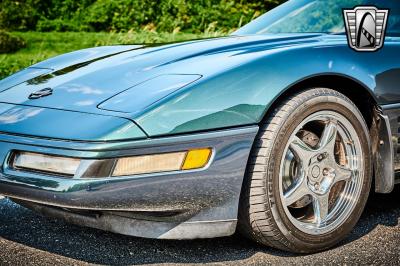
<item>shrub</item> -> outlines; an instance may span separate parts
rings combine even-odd
[[[112,1],[104,0],[97,0],[84,11],[75,19],[83,21],[81,23],[90,27],[95,31],[107,31],[111,30],[120,31],[127,31],[131,29],[140,29],[140,27],[149,24],[154,20],[156,9],[159,4],[157,1],[149,0],[143,0],[139,1],[131,0],[116,0]]]
[[[200,1],[180,0],[162,0],[158,1],[148,0],[116,0],[112,1],[104,0],[97,0],[85,10],[77,20],[81,19],[82,23],[87,25],[95,31],[107,31],[111,30],[118,31],[135,30],[137,31],[142,29],[153,30],[160,32],[172,32],[176,31],[195,32],[204,32],[211,27],[216,30],[229,31],[246,23],[260,14],[265,11],[265,4],[261,1],[255,1],[253,4],[247,1],[227,0],[204,0]]]
[[[37,21],[39,17],[37,10],[26,1],[0,0],[0,29],[4,29],[22,31],[28,30],[35,29]]]
[[[9,53],[17,51],[20,49],[25,47],[26,45],[25,41],[21,38],[16,36],[14,36],[4,31],[0,31],[0,53]]]
[[[228,32],[243,25],[268,10],[286,0],[156,0],[62,0],[0,0],[0,28],[23,31],[29,30],[50,31],[112,31],[125,32],[130,30],[139,31],[144,29],[160,32],[191,32],[196,33],[214,30]]]

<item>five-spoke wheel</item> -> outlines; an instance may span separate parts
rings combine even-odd
[[[356,203],[353,199],[358,198],[361,188],[363,174],[359,172],[363,167],[362,151],[360,141],[350,122],[340,114],[332,111],[321,111],[310,116],[303,121],[292,134],[281,162],[281,197],[286,213],[291,221],[298,229],[311,234],[319,234],[330,231],[339,226],[345,221]]]
[[[336,244],[348,234],[359,219],[369,194],[371,182],[371,169],[370,146],[368,127],[362,115],[354,103],[341,93],[330,89],[311,89],[301,92],[282,102],[262,125],[251,154],[240,202],[239,227],[241,232],[261,243],[278,248],[295,252],[314,252],[328,248]]]

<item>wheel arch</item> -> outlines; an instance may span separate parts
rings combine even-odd
[[[289,85],[275,100],[268,110],[273,110],[276,105],[279,105],[282,100],[304,89],[320,87],[332,89],[337,91],[343,94],[353,101],[361,112],[369,128],[371,126],[374,114],[373,111],[375,106],[378,106],[377,100],[371,89],[361,82],[351,77],[340,74],[319,74],[317,75],[310,76]],[[360,97],[360,93],[366,96],[367,97]]]
[[[360,111],[368,127],[370,134],[374,167],[374,173],[375,191],[379,193],[390,193],[393,189],[394,184],[393,151],[391,140],[391,132],[389,123],[387,117],[383,115],[376,97],[371,89],[361,82],[349,76],[341,74],[320,74],[305,78],[299,81],[294,83],[285,89],[273,102],[268,109],[263,120],[267,118],[269,115],[282,100],[302,90],[309,88],[315,88],[319,87],[332,89],[341,93],[350,99],[357,107]]]

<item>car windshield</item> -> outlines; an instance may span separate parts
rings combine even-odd
[[[385,9],[390,9],[387,32],[388,36],[400,36],[400,0],[291,0],[279,6],[241,28],[233,34],[238,35],[280,33],[316,33],[339,34],[345,34],[345,29],[343,11],[344,8],[353,8],[359,5],[371,5]]]

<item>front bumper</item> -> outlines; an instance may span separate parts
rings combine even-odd
[[[135,141],[91,143],[46,140],[6,135],[0,135],[0,159],[4,162],[0,177],[0,194],[24,202],[32,208],[47,214],[62,214],[56,216],[66,218],[70,212],[70,221],[81,224],[126,234],[148,237],[181,238],[201,237],[202,233],[195,230],[187,230],[187,225],[200,224],[205,237],[228,235],[234,232],[231,226],[226,226],[226,222],[232,225],[236,224],[238,204],[244,174],[250,150],[258,130],[257,126],[165,138]],[[91,159],[99,159],[168,152],[203,147],[213,147],[214,157],[206,169],[181,172],[174,172],[115,178],[84,179],[76,178],[65,178],[15,171],[7,167],[6,159],[12,150],[17,150]],[[120,222],[115,221],[115,213],[158,213],[175,213],[179,215],[162,220],[162,225],[144,226],[145,230],[140,226],[140,221],[149,223],[145,218],[122,218],[118,215]],[[225,223],[218,232],[205,234],[204,224],[216,224],[214,222]],[[93,220],[82,219],[85,215],[75,213],[74,210],[96,212],[102,214]],[[178,225],[185,230],[175,230]],[[110,227],[111,222],[120,225]],[[156,232],[154,228],[166,228]],[[175,228],[174,234],[166,234]],[[133,227],[142,229],[132,231]],[[123,230],[121,223],[126,225]],[[197,232],[190,235],[190,231]]]

